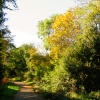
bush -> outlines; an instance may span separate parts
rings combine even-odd
[[[4,84],[0,85],[0,91],[2,91],[0,94],[1,99],[0,100],[9,100],[13,99],[14,95],[18,92],[19,88],[14,84],[10,82],[6,83],[8,84]]]
[[[24,74],[24,79],[25,77],[26,81],[32,81],[34,77],[33,73],[29,71]]]
[[[6,84],[8,81],[6,77],[4,77],[1,81],[2,84]]]

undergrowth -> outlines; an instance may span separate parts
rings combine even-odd
[[[20,87],[17,87],[14,83],[10,82],[5,83],[7,84],[0,84],[0,100],[13,100],[15,94],[18,92],[19,88]]]

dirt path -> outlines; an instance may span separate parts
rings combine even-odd
[[[20,91],[15,95],[15,99],[13,100],[45,100],[43,99],[42,98],[42,97],[34,93],[33,89],[32,88],[32,87],[27,84],[23,82],[15,82],[16,85],[20,87]]]

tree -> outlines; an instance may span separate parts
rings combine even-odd
[[[98,19],[98,21],[96,21],[97,19],[96,19],[97,17],[95,16],[99,15],[100,11],[98,10],[100,6],[99,4],[100,2],[96,3],[98,2],[91,3],[90,1],[89,5],[86,6],[84,10],[85,12],[83,17],[83,13],[82,15],[81,24],[83,28],[82,34],[78,37],[77,41],[73,49],[73,52],[69,54],[68,58],[66,60],[66,66],[71,74],[71,77],[75,79],[76,81],[76,87],[79,89],[80,86],[83,86],[86,92],[89,93],[92,91],[100,90],[100,84],[99,86],[100,78],[97,76],[100,76],[100,46],[99,48],[100,42],[100,32],[98,31],[97,22],[100,21],[98,17]],[[88,14],[87,12],[88,10]]]
[[[48,54],[44,55],[39,52],[38,51],[36,48],[32,48],[28,50],[29,56],[29,61],[28,66],[29,64],[28,69],[28,71],[34,76],[32,78],[39,80],[44,76],[44,74],[48,73],[49,71],[53,70],[52,64],[50,62],[50,58]]]
[[[50,48],[48,41],[45,39],[48,38],[52,33],[53,35],[53,31],[54,31],[52,27],[52,26],[57,15],[53,15],[48,19],[43,20],[45,21],[39,21],[38,24],[38,34],[39,38],[41,38],[43,40],[44,46],[47,50],[48,49]]]
[[[8,61],[7,59],[7,64],[6,73],[8,77],[19,77],[23,78],[23,76],[25,72],[26,70],[27,72],[27,67],[25,58],[24,57],[24,52],[22,48],[16,48],[9,51]]]
[[[0,3],[0,80],[1,80],[3,76],[4,68],[3,69],[4,65],[4,60],[5,54],[7,50],[7,47],[9,43],[9,39],[7,38],[10,38],[6,36],[10,33],[7,27],[7,25],[6,27],[4,23],[7,19],[5,17],[4,9],[10,9],[7,5],[7,3],[12,3],[15,8],[16,6],[15,0],[1,0]]]
[[[76,10],[77,9],[71,9],[69,10],[64,14],[57,16],[52,27],[54,31],[53,34],[50,35],[47,39],[47,40],[49,43],[51,47],[51,51],[50,52],[52,53],[50,53],[52,57],[56,58],[60,58],[59,57],[61,53],[66,47],[74,45],[72,44],[75,43],[76,36],[81,33],[80,24],[79,24],[77,15],[75,14]]]

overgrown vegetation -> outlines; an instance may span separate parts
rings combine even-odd
[[[14,83],[11,82],[6,82],[6,79],[5,82],[4,82],[0,85],[0,90],[1,92],[0,92],[0,98],[1,100],[13,100],[16,93],[19,91],[19,87],[17,86]],[[6,82],[6,83],[5,82]]]
[[[83,0],[85,1],[81,1],[82,5],[70,9],[65,13],[61,15],[53,15],[53,16],[38,23],[38,34],[40,38],[41,36],[44,43],[44,46],[47,51],[45,54],[38,51],[38,47],[37,49],[33,44],[24,44],[18,48],[15,48],[7,50],[7,55],[3,57],[2,55],[2,57],[6,59],[4,64],[2,60],[2,65],[6,67],[0,67],[1,68],[5,69],[1,71],[1,76],[5,75],[7,77],[18,77],[18,80],[23,80],[23,79],[27,81],[32,85],[33,85],[34,89],[35,92],[43,94],[44,98],[48,98],[52,100],[99,100],[100,98],[100,65],[100,11],[100,1],[98,0]],[[77,0],[80,1],[82,0]]]

